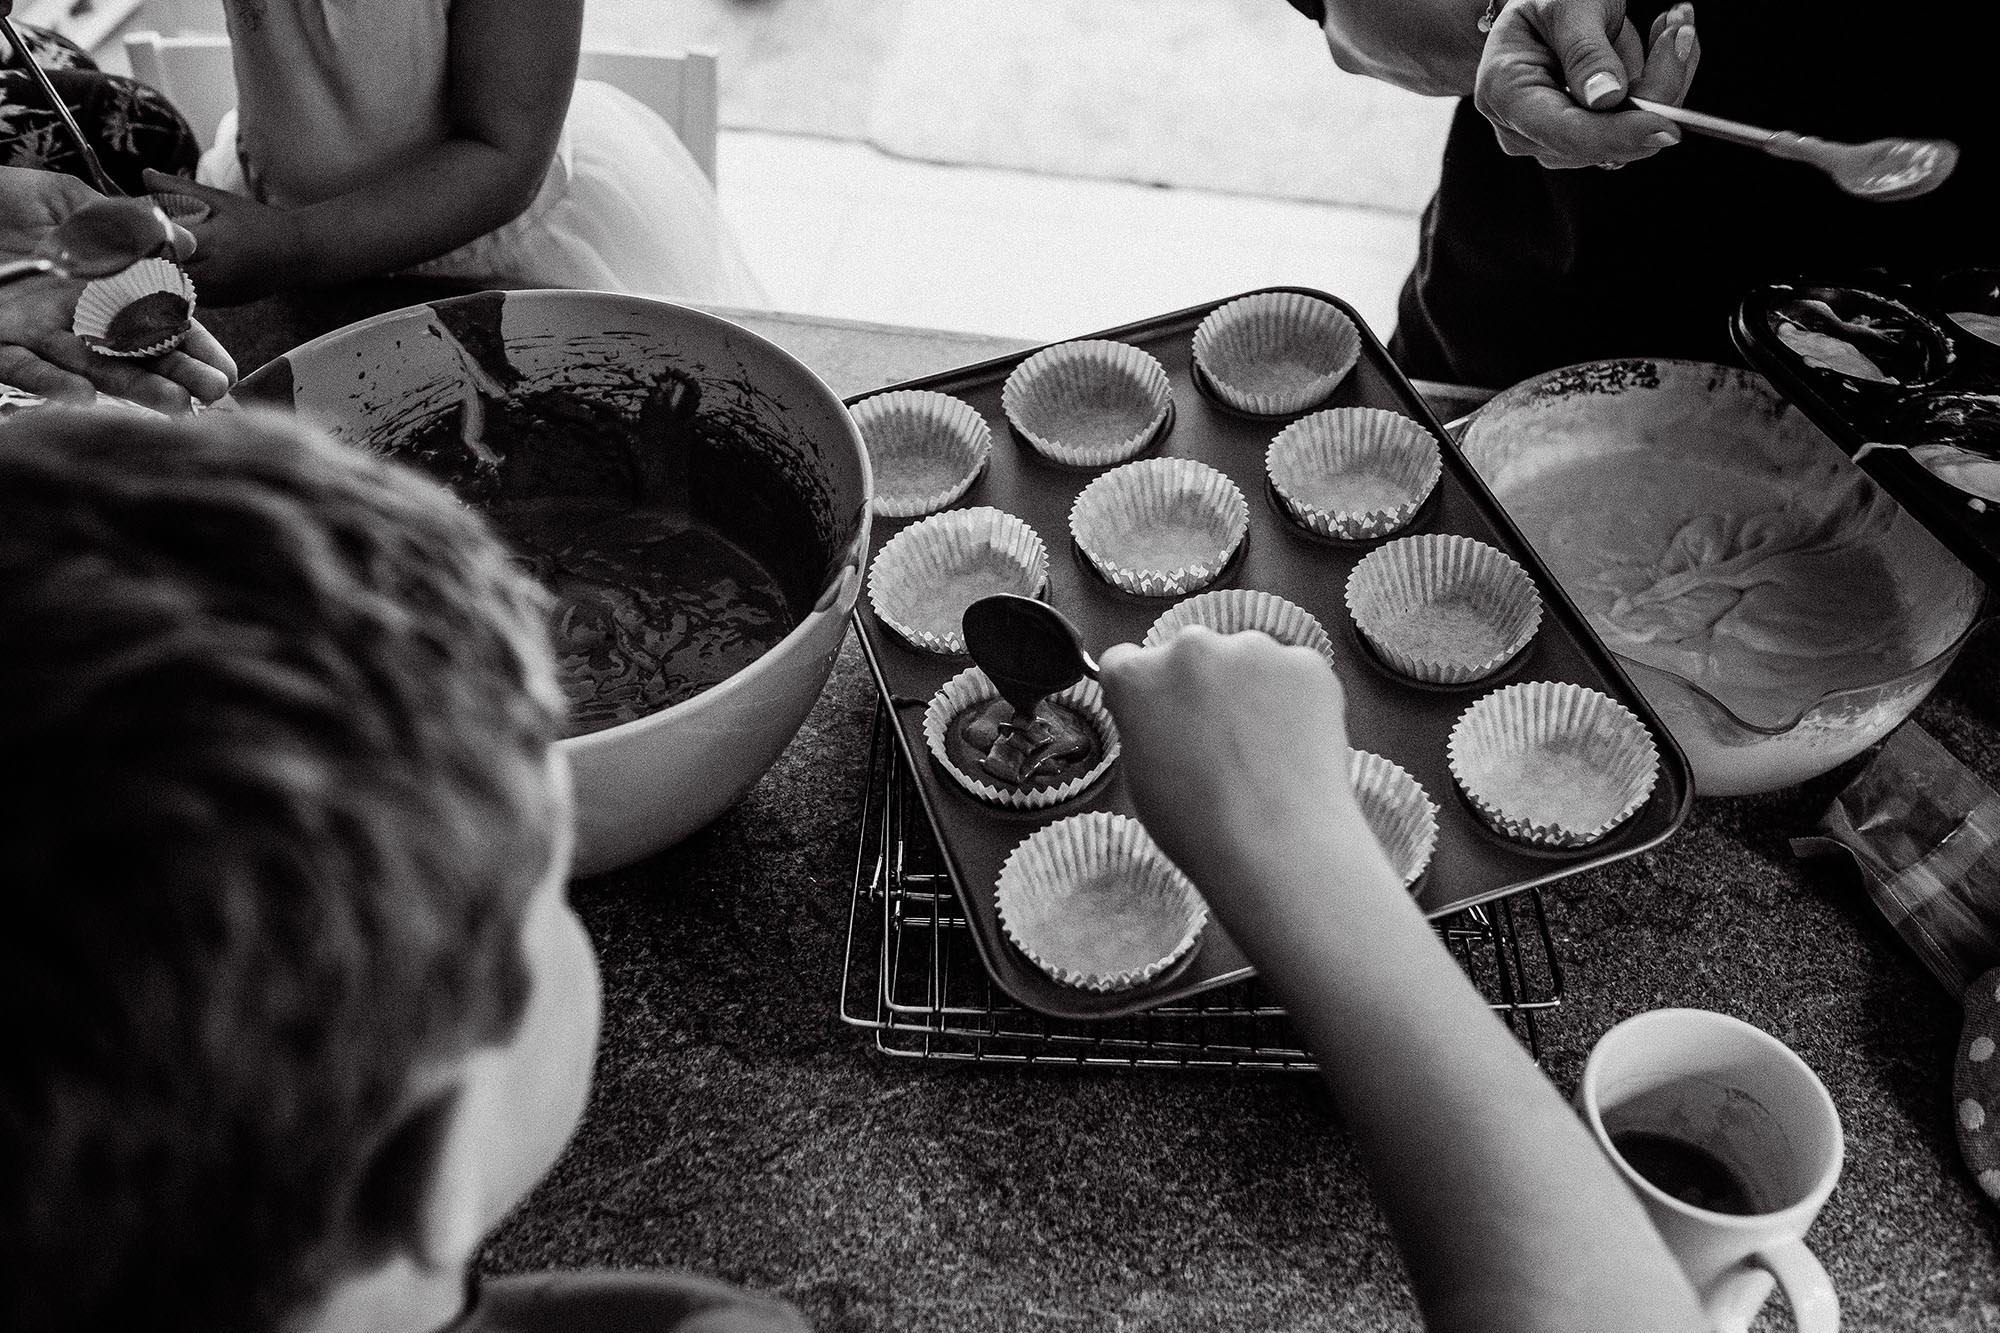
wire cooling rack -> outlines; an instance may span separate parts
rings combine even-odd
[[[874,1031],[877,1048],[889,1056],[934,1060],[1097,1067],[1155,1067],[1313,1072],[1317,1066],[1268,992],[1255,978],[1122,1019],[1088,1022],[1054,1019],[1020,1005],[993,985],[983,966],[912,780],[897,749],[885,705],[878,696],[854,878],[841,991],[841,1019]],[[1539,891],[1529,891],[1439,920],[1436,928],[1482,993],[1539,1060],[1538,1017],[1562,1003],[1563,975]]]

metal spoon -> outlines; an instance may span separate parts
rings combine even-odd
[[[1771,155],[1820,167],[1846,194],[1887,203],[1917,197],[1938,188],[1954,171],[1960,153],[1956,144],[1946,140],[1887,138],[1860,144],[1839,143],[1780,130],[1770,130],[1638,97],[1629,97],[1630,105],[1673,121],[1699,133],[1762,150]]]
[[[1039,600],[1014,594],[994,594],[972,602],[963,614],[961,626],[968,653],[1021,718],[1029,717],[1042,699],[1069,687],[1084,676],[1098,677],[1098,664],[1083,647],[1074,626],[1057,610]]]
[[[90,201],[50,230],[30,258],[0,265],[0,286],[43,273],[65,278],[86,279],[108,276],[147,258],[173,254],[176,242],[173,226],[158,206],[146,199],[120,198]]]

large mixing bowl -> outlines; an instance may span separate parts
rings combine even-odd
[[[335,436],[383,452],[411,457],[475,505],[499,513],[543,513],[555,522],[622,493],[645,493],[633,519],[700,536],[717,560],[749,560],[758,595],[738,594],[751,575],[705,581],[693,599],[676,591],[671,625],[645,622],[635,627],[718,677],[661,694],[665,657],[619,659],[629,677],[634,663],[661,667],[651,677],[619,681],[604,728],[563,740],[576,779],[579,875],[615,868],[673,844],[732,805],[766,770],[802,724],[829,675],[860,585],[860,567],[868,544],[871,478],[864,447],[842,403],[809,369],[767,340],[711,315],[655,300],[581,291],[487,292],[382,314],[304,344],[243,380],[235,400],[293,407]],[[662,599],[632,601],[615,564],[578,581],[565,565],[555,583],[581,583],[626,621],[669,618]],[[566,674],[602,643],[601,623],[557,625],[559,649],[585,647],[565,658]],[[741,636],[740,625],[757,622],[765,640]]]
[[[1623,360],[1566,367],[1515,385],[1474,412],[1462,436],[1463,450],[1664,722],[1690,762],[1699,795],[1731,795],[1777,789],[1825,772],[1887,734],[1921,702],[1981,620],[1984,585],[1759,376],[1730,367],[1667,360]]]

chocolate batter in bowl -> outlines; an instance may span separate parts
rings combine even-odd
[[[579,291],[487,292],[388,313],[309,342],[246,378],[233,396],[238,403],[294,407],[342,439],[412,461],[488,516],[553,599],[551,634],[573,722],[565,749],[577,782],[580,875],[611,869],[672,844],[716,816],[758,779],[799,728],[826,681],[860,585],[860,561],[868,543],[871,486],[865,451],[845,407],[814,374],[768,341],[720,318],[655,300]]]
[[[1466,454],[1688,755],[1699,795],[1741,794],[1788,786],[1828,770],[1894,729],[1927,694],[1980,620],[1984,586],[1758,375],[1715,364],[1628,359],[1568,367],[1516,385],[1475,412],[1462,439]]]

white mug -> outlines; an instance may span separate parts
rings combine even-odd
[[[1832,1333],[1839,1325],[1837,1298],[1823,1268],[1801,1241],[1837,1182],[1844,1151],[1842,1129],[1832,1099],[1813,1071],[1782,1042],[1742,1020],[1705,1010],[1665,1009],[1639,1014],[1615,1026],[1600,1039],[1587,1060],[1575,1101],[1600,1146],[1641,1201],[1701,1299],[1708,1322],[1720,1333],[1744,1333],[1776,1284],[1783,1289],[1801,1333]]]

